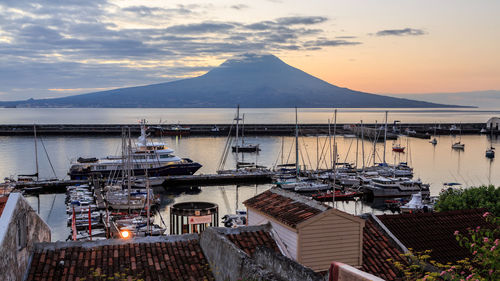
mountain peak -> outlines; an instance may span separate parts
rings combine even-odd
[[[53,99],[11,102],[3,105],[38,106],[97,107],[233,107],[240,104],[246,107],[292,107],[296,106],[305,107],[436,107],[441,105],[365,93],[338,87],[315,77],[287,64],[277,57],[271,54],[259,53],[245,53],[231,58],[202,76],[170,82],[143,86],[117,89],[100,92]]]

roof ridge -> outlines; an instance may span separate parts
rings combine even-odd
[[[310,207],[318,210],[322,212],[326,211],[327,210],[331,208],[327,206],[314,200],[309,199],[309,198],[299,194],[292,192],[287,191],[280,188],[272,188],[268,190],[273,193],[277,194],[281,196],[286,197],[293,200],[294,201],[304,204]]]
[[[185,234],[183,235],[155,236],[139,237],[125,240],[123,239],[109,239],[93,241],[72,241],[64,242],[66,241],[48,242],[36,243],[35,245],[34,252],[40,252],[44,250],[57,250],[65,248],[74,248],[79,247],[88,249],[93,248],[104,246],[123,245],[130,244],[153,243],[164,243],[185,242],[195,240],[199,240],[199,234]]]

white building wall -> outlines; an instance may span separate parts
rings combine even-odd
[[[258,225],[265,224],[269,222],[271,224],[275,237],[281,241],[285,248],[281,251],[285,251],[285,255],[297,261],[297,254],[298,234],[290,229],[275,221],[269,219],[263,215],[249,208],[247,213],[249,226],[254,225]]]

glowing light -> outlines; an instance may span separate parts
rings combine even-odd
[[[128,230],[124,230],[120,232],[121,237],[125,239],[129,238],[130,236],[130,232]]]

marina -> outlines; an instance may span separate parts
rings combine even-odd
[[[461,182],[466,186],[493,183],[500,177],[494,172],[496,163],[493,158],[484,157],[485,149],[496,146],[499,140],[495,134],[480,133],[487,123],[459,123],[461,131],[450,130],[455,123],[440,124],[441,132],[435,124],[392,124],[389,118],[386,134],[384,120],[361,127],[359,123],[350,125],[333,123],[333,117],[328,124],[254,124],[241,125],[236,139],[236,124],[232,124],[232,133],[228,136],[231,125],[217,124],[217,128],[224,134],[207,133],[214,126],[206,124],[206,133],[193,133],[197,126],[189,124],[190,134],[156,134],[148,129],[151,125],[135,125],[77,125],[92,136],[75,134],[61,135],[44,132],[44,127],[49,128],[54,125],[36,125],[37,136],[43,144],[45,154],[51,158],[54,172],[39,150],[40,176],[55,174],[59,180],[28,182],[17,182],[9,187],[26,191],[27,198],[37,210],[49,218],[55,215],[55,209],[64,208],[64,212],[71,216],[73,210],[57,199],[57,192],[67,193],[70,186],[89,186],[87,197],[75,207],[75,226],[78,239],[88,239],[91,233],[97,237],[121,236],[121,229],[127,229],[133,236],[149,233],[170,233],[171,219],[169,207],[177,203],[197,201],[212,202],[218,205],[219,218],[226,218],[218,223],[233,225],[241,224],[242,202],[251,196],[274,186],[277,181],[283,181],[282,187],[331,205],[334,200],[337,208],[353,214],[364,212],[382,213],[396,211],[410,200],[410,195],[420,192],[424,198],[438,195],[443,188],[443,182]],[[25,125],[26,134],[2,136],[3,144],[12,147],[24,144],[26,161],[24,166],[3,165],[0,160],[0,169],[6,177],[35,170],[33,164],[33,125]],[[163,150],[170,155],[174,150],[178,160],[188,157],[201,164],[195,174],[165,175],[151,173]],[[127,182],[120,171],[129,162],[135,168],[131,182],[131,194],[147,194],[143,164],[151,157],[141,152],[141,147],[152,152],[151,164],[147,164],[150,176],[151,202],[157,207],[151,208],[150,220],[146,219],[146,197],[127,196]],[[103,166],[115,166],[116,173],[91,172],[84,178],[70,177],[73,164]],[[62,222],[50,220],[59,233],[52,239],[63,240],[73,235],[69,218]],[[484,169],[473,176],[462,171],[472,171],[468,165],[472,156],[482,159]],[[459,140],[465,144],[484,142],[484,152],[478,152],[480,144],[456,151],[450,147]],[[259,144],[259,151],[234,151],[234,144]],[[98,127],[113,131],[120,130],[120,134],[88,133]],[[275,129],[263,134],[252,134],[252,130],[264,130],[273,125]],[[110,193],[110,183],[124,186]],[[53,197],[50,209],[44,209],[45,202]],[[128,227],[133,223],[145,228],[150,223],[149,232],[144,228]],[[426,127],[425,138],[416,134]],[[132,145],[128,144],[128,130],[133,138]],[[429,143],[430,135],[437,140],[437,144]],[[66,151],[68,155],[62,156],[54,151]],[[336,149],[337,159],[332,158],[332,149]],[[295,163],[299,163],[299,175],[296,170]],[[57,125],[64,132],[66,125]],[[8,159],[10,150],[3,150]]]

